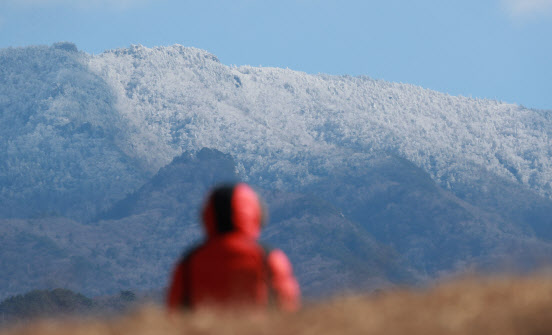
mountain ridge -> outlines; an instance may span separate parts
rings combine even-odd
[[[112,87],[132,84],[135,95],[124,104],[136,106],[145,117],[160,120],[161,115],[175,116],[175,122],[183,126],[180,133],[172,132],[165,127],[157,128],[188,150],[210,147],[232,154],[241,162],[253,153],[259,155],[263,149],[253,147],[253,152],[245,154],[239,149],[249,140],[261,139],[266,143],[270,137],[277,145],[266,147],[264,151],[295,151],[295,155],[301,154],[300,147],[307,145],[311,152],[322,151],[316,156],[325,156],[329,150],[361,154],[371,150],[394,150],[428,172],[432,177],[443,185],[455,175],[465,175],[446,151],[458,152],[455,147],[458,143],[469,154],[464,163],[483,166],[497,174],[525,184],[543,194],[549,194],[550,158],[511,136],[516,134],[531,137],[540,148],[546,148],[552,130],[550,113],[531,110],[495,101],[455,97],[407,84],[396,84],[364,77],[310,75],[286,69],[225,66],[217,61],[210,61],[211,55],[194,48],[178,46],[151,49],[134,45],[130,49],[141,56],[117,58],[108,53],[90,60],[90,67],[103,75]],[[189,138],[195,130],[194,118],[201,118],[200,112],[208,112],[219,125],[202,120],[215,131],[222,126],[234,131],[235,137],[231,138],[222,131],[223,139],[201,138]],[[146,90],[148,96],[173,97],[186,96],[181,106],[138,105],[141,89]],[[164,75],[161,82],[159,75],[149,76],[144,59],[157,60],[156,70]],[[246,125],[234,124],[239,118],[251,121],[268,133],[266,137]],[[114,61],[128,65],[118,67],[116,81],[109,72]],[[189,119],[181,123],[176,114],[183,106]],[[308,179],[316,175],[303,168],[295,170]],[[258,168],[244,166],[250,178]],[[409,143],[415,138],[424,149],[416,148]],[[238,137],[246,128],[249,139]],[[178,56],[174,58],[166,57],[176,52]],[[409,138],[401,141],[401,133]],[[536,185],[538,180],[544,181],[544,185]],[[412,123],[402,122],[403,117]],[[252,163],[263,166],[261,161]],[[157,111],[152,115],[148,109]],[[150,122],[145,123],[150,126],[156,126]],[[224,141],[232,143],[231,148]]]
[[[0,50],[0,139],[0,177],[0,237],[11,251],[2,254],[0,261],[13,270],[0,279],[13,286],[10,275],[31,276],[34,270],[13,265],[22,259],[41,259],[38,269],[56,268],[62,273],[58,279],[52,271],[35,285],[59,283],[89,294],[128,288],[132,285],[149,288],[160,283],[181,248],[200,236],[196,214],[205,193],[221,175],[247,181],[274,202],[276,225],[267,227],[267,236],[292,251],[309,292],[328,291],[340,285],[352,287],[364,278],[368,288],[404,281],[417,282],[475,267],[481,269],[534,268],[550,262],[552,191],[552,113],[494,101],[452,96],[407,84],[391,83],[366,77],[312,75],[285,69],[225,65],[207,51],[179,46],[148,48],[138,45],[91,55],[78,51],[75,45],[65,44]],[[309,249],[309,243],[315,231],[316,247]],[[79,279],[86,288],[72,287]],[[19,249],[15,241],[28,248]],[[368,268],[355,272],[363,264]],[[126,269],[136,269],[122,276]]]
[[[184,153],[162,169],[138,190],[116,204],[96,221],[84,223],[58,217],[29,219],[0,219],[0,238],[4,251],[0,256],[0,264],[5,271],[0,277],[0,297],[40,288],[47,289],[62,287],[92,295],[111,294],[124,290],[163,290],[173,265],[184,250],[203,240],[199,213],[205,196],[211,187],[221,182],[236,181],[235,167],[232,157],[215,150],[206,148],[194,154]],[[345,289],[373,289],[413,280],[413,276],[399,266],[398,255],[393,249],[381,244],[359,225],[343,216],[336,207],[321,199],[308,195],[256,188],[268,204],[269,222],[261,236],[262,241],[284,250],[292,261],[303,292],[308,298],[332,294]]]
[[[396,84],[364,77],[311,75],[286,69],[225,66],[213,55],[203,50],[178,46],[150,48],[136,45],[92,56],[69,48],[43,46],[1,50],[2,75],[6,79],[0,88],[0,105],[3,142],[8,144],[0,153],[3,164],[0,176],[2,204],[8,204],[1,210],[7,218],[19,211],[16,199],[26,202],[35,194],[46,193],[35,203],[50,202],[49,207],[61,207],[84,192],[78,189],[85,179],[97,193],[95,200],[84,205],[74,204],[72,218],[93,216],[130,192],[181,153],[197,151],[204,147],[214,148],[235,157],[240,178],[268,187],[291,189],[315,182],[341,165],[360,166],[375,153],[392,152],[421,168],[443,187],[451,190],[481,183],[480,170],[510,180],[548,198],[552,195],[552,153],[551,149],[552,117],[550,111],[537,111],[495,101],[455,97],[407,84]],[[40,184],[59,190],[59,196],[53,198]],[[104,178],[104,169],[114,167],[110,173],[118,185]],[[36,151],[37,146],[46,153],[43,158]],[[101,194],[114,195],[109,199],[101,199]],[[87,162],[79,166],[69,162]]]

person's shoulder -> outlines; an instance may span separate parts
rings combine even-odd
[[[288,261],[288,258],[284,252],[280,249],[272,246],[264,242],[257,242],[260,247],[263,251],[267,259],[272,259],[277,262]]]
[[[277,269],[283,272],[292,272],[292,267],[290,262],[286,254],[280,249],[276,248],[270,250],[267,254],[267,262],[269,266],[273,269]]]
[[[197,254],[201,249],[205,247],[205,242],[200,242],[202,243],[198,243],[187,249],[181,255],[179,263],[183,263],[187,261]]]

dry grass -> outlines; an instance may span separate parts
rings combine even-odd
[[[208,334],[310,334],[316,335],[333,334],[422,334],[426,335],[439,334],[552,334],[552,276],[541,275],[528,278],[465,279],[439,285],[426,291],[399,290],[374,296],[350,296],[314,304],[295,314],[267,313],[263,314],[199,312],[185,314],[171,318],[159,307],[144,307],[124,317],[111,320],[62,320],[38,321],[30,325],[20,326],[0,332],[3,335],[81,335],[112,334],[161,335]]]

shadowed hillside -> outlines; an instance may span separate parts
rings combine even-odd
[[[218,314],[210,312],[187,314],[169,320],[163,310],[157,307],[145,307],[123,318],[107,321],[43,321],[0,331],[1,335],[100,334],[308,334],[422,334],[426,335],[439,334],[552,334],[552,282],[549,275],[530,278],[514,279],[497,278],[493,279],[466,279],[438,286],[425,292],[407,291],[388,292],[373,296],[353,296],[320,302],[307,306],[297,314],[287,315],[272,313],[268,315]]]
[[[6,270],[0,274],[0,299],[35,289],[67,288],[91,296],[114,294],[122,290],[163,290],[171,267],[181,253],[203,238],[198,213],[206,193],[215,183],[237,180],[233,158],[216,150],[204,149],[194,154],[185,153],[163,168],[149,181],[101,215],[101,221],[84,223],[62,218],[46,218],[30,220],[0,220],[0,245],[4,246],[0,258],[0,268]],[[368,232],[345,216],[329,202],[310,195],[280,191],[258,189],[268,204],[270,220],[262,235],[262,241],[286,251],[294,267],[296,274],[306,296],[327,296],[345,289],[373,289],[413,281],[412,275],[400,266],[398,255],[394,250],[380,243]]]

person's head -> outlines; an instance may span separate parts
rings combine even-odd
[[[242,233],[253,238],[258,238],[265,219],[263,206],[257,194],[251,187],[244,183],[238,183],[236,184],[227,184],[216,187],[209,194],[204,205],[202,215],[204,227],[209,238],[233,232]]]

